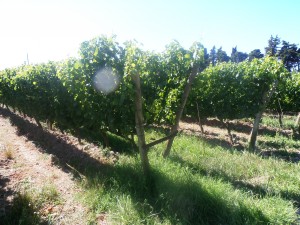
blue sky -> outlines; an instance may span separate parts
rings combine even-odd
[[[230,55],[232,47],[238,46],[238,50],[249,53],[252,49],[259,48],[263,52],[271,35],[277,35],[282,39],[293,43],[300,44],[299,13],[300,1],[296,0],[150,0],[53,0],[49,1],[37,0],[0,0],[0,9],[1,33],[0,38],[0,69],[20,65],[26,60],[27,52],[31,63],[44,62],[51,60],[59,60],[76,54],[81,42],[103,34],[108,35],[116,34],[119,42],[123,42],[126,40],[135,39],[144,45],[145,49],[159,51],[163,50],[165,45],[176,39],[187,49],[194,41],[199,41],[209,50],[214,46],[221,47]]]

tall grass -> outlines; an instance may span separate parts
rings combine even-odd
[[[265,159],[253,154],[211,146],[197,137],[181,135],[176,139],[171,157],[165,160],[160,156],[164,148],[164,144],[156,146],[152,149],[149,155],[152,167],[153,189],[149,190],[145,186],[138,156],[134,155],[122,155],[116,165],[107,167],[100,171],[91,170],[87,172],[87,178],[82,184],[86,190],[83,200],[89,205],[94,213],[94,217],[105,214],[107,221],[113,224],[296,224],[297,217],[296,212],[300,199],[300,165],[272,159]],[[161,134],[153,129],[147,132],[147,139],[159,138]]]

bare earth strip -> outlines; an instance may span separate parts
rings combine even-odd
[[[51,217],[54,224],[87,224],[87,209],[82,206],[74,197],[81,191],[77,184],[72,178],[72,174],[62,170],[53,164],[53,160],[51,155],[42,152],[34,143],[23,136],[18,136],[16,128],[10,124],[9,117],[5,118],[0,114],[0,177],[1,185],[0,189],[1,193],[0,201],[0,213],[5,215],[5,211],[8,207],[8,204],[12,201],[14,193],[25,185],[28,187],[38,190],[42,189],[46,185],[53,185],[59,193],[61,200],[59,204],[53,206],[49,205],[41,211],[43,216]],[[12,159],[7,159],[4,149],[11,151],[12,155]]]

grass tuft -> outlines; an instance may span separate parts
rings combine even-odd
[[[4,155],[6,159],[13,159],[14,157],[13,151],[13,147],[9,144],[5,146],[4,151]]]

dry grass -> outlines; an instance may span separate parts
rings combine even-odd
[[[13,159],[14,157],[13,150],[13,146],[10,144],[8,144],[3,147],[4,149],[4,155],[6,159]]]

